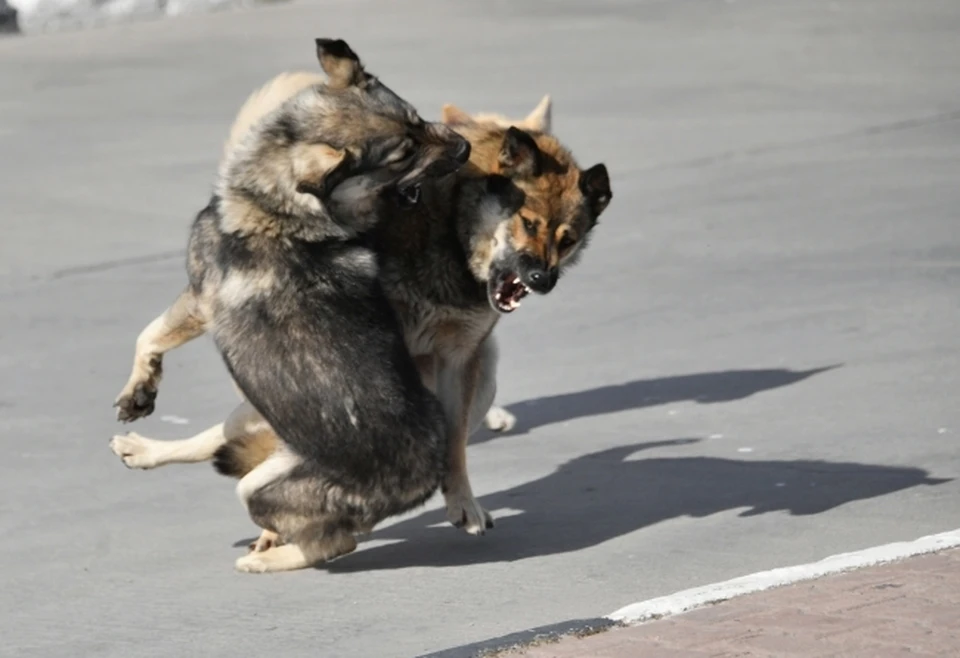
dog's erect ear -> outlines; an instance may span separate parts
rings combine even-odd
[[[579,182],[579,187],[587,201],[596,219],[605,210],[612,198],[612,193],[608,173],[604,164],[600,163],[580,173]]]
[[[358,155],[348,150],[340,150],[321,144],[307,146],[297,157],[301,165],[296,189],[298,193],[312,195],[322,202],[326,200],[331,191],[348,176],[354,164],[358,159]]]
[[[357,85],[365,79],[365,72],[359,57],[344,40],[339,39],[315,38],[318,59],[322,68],[329,78],[329,86],[336,88],[345,88]]]
[[[534,109],[527,116],[523,121],[521,127],[531,130],[546,133],[550,133],[552,129],[552,101],[550,95],[545,95]]]
[[[541,172],[541,154],[539,148],[531,135],[515,127],[511,126],[505,133],[498,159],[500,172],[508,176],[531,177],[539,176]]]
[[[472,116],[467,112],[452,104],[444,104],[441,109],[441,123],[450,126],[460,126],[471,125],[476,123]]]
[[[496,174],[491,174],[486,177],[486,192],[496,197],[504,212],[504,215],[512,215],[518,211],[523,205],[525,201],[525,194],[508,178],[504,176]]]

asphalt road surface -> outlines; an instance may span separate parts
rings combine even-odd
[[[568,619],[599,616],[635,601],[748,573],[960,526],[960,303],[960,5],[952,0],[848,2],[819,0],[463,2],[374,0],[294,4],[76,33],[0,40],[0,494],[0,623],[4,655],[147,657],[268,655],[400,658]],[[548,298],[530,298],[498,328],[503,347],[499,400],[519,415],[519,426],[507,435],[478,434],[468,452],[475,489],[498,523],[484,538],[471,537],[443,523],[437,496],[426,509],[385,525],[355,553],[323,569],[267,576],[236,574],[232,565],[256,531],[234,496],[233,484],[203,465],[130,472],[107,448],[110,435],[128,429],[165,439],[191,434],[221,420],[237,400],[208,338],[170,354],[155,416],[125,429],[114,421],[112,401],[126,379],[135,336],[180,291],[188,223],[208,197],[222,138],[248,91],[280,70],[315,67],[312,38],[346,37],[374,72],[433,118],[443,102],[522,115],[547,91],[555,97],[555,130],[586,166],[603,160],[612,174],[614,198],[583,261]]]

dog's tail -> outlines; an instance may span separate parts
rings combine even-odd
[[[287,100],[306,88],[326,81],[325,77],[319,73],[305,72],[285,72],[275,77],[250,95],[241,108],[230,130],[229,136],[224,146],[225,155],[234,147],[259,120],[277,108]]]
[[[233,439],[216,450],[213,457],[213,465],[216,471],[228,477],[241,478],[251,471],[270,456],[279,446],[276,436],[271,432],[261,432],[256,434],[248,435]]]

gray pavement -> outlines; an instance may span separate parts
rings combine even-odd
[[[371,1],[297,4],[57,35],[0,40],[0,367],[0,527],[7,538],[0,570],[0,626],[8,655],[150,657],[251,655],[405,658],[568,619],[596,617],[635,601],[756,571],[955,528],[960,514],[960,330],[960,5],[950,0],[849,2],[816,0],[503,2]],[[499,399],[519,414],[519,426],[510,435],[478,435],[469,454],[475,489],[499,522],[484,538],[470,537],[442,523],[439,502],[384,527],[356,553],[322,570],[267,576],[236,575],[231,565],[255,531],[233,494],[232,483],[200,465],[128,472],[110,452],[106,440],[118,430],[110,404],[125,380],[136,332],[174,297],[185,280],[180,256],[190,219],[207,199],[221,142],[235,110],[249,90],[281,69],[313,67],[312,37],[345,37],[385,81],[434,118],[443,102],[522,115],[547,91],[555,97],[555,129],[586,166],[604,160],[612,174],[615,197],[582,264],[547,298],[531,299],[499,328],[503,349]],[[164,439],[190,434],[220,420],[237,399],[210,342],[203,339],[169,356],[157,412],[131,429]]]

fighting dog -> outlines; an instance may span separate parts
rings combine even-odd
[[[317,40],[318,54],[332,85],[310,85],[271,109],[230,140],[222,159],[214,196],[193,222],[188,247],[189,286],[161,320],[164,326],[176,326],[179,337],[209,330],[238,389],[280,437],[272,454],[242,478],[236,490],[255,523],[284,542],[240,559],[236,566],[241,571],[271,571],[301,568],[348,553],[356,547],[355,534],[366,532],[385,518],[420,505],[436,491],[444,475],[447,453],[444,413],[434,395],[426,389],[405,344],[398,321],[378,278],[377,258],[363,238],[392,207],[416,205],[421,184],[452,173],[469,158],[469,143],[444,125],[424,122],[414,111],[379,113],[363,88],[370,80],[355,55],[342,41]]]
[[[514,122],[502,117],[473,117],[453,106],[443,108],[443,121],[471,141],[471,163],[454,177],[432,181],[422,187],[420,203],[410,207],[393,206],[387,211],[400,217],[379,223],[373,234],[381,267],[380,278],[402,324],[408,348],[416,360],[425,384],[438,394],[447,417],[450,436],[447,472],[443,485],[449,521],[477,535],[492,527],[492,518],[474,499],[467,472],[466,447],[468,436],[485,416],[489,425],[496,385],[496,344],[492,333],[500,315],[514,311],[528,292],[547,294],[556,284],[562,270],[575,263],[612,196],[606,169],[601,163],[583,171],[568,150],[550,133],[550,99],[545,99],[525,120]],[[274,452],[277,442],[269,425],[246,401],[225,422],[186,440],[157,441],[132,434],[115,437],[111,446],[130,468],[153,468],[167,463],[205,461],[215,455],[221,471],[240,478]],[[509,188],[497,183],[497,194],[488,195],[491,180],[509,179]],[[520,203],[515,212],[504,214],[505,210]]]

